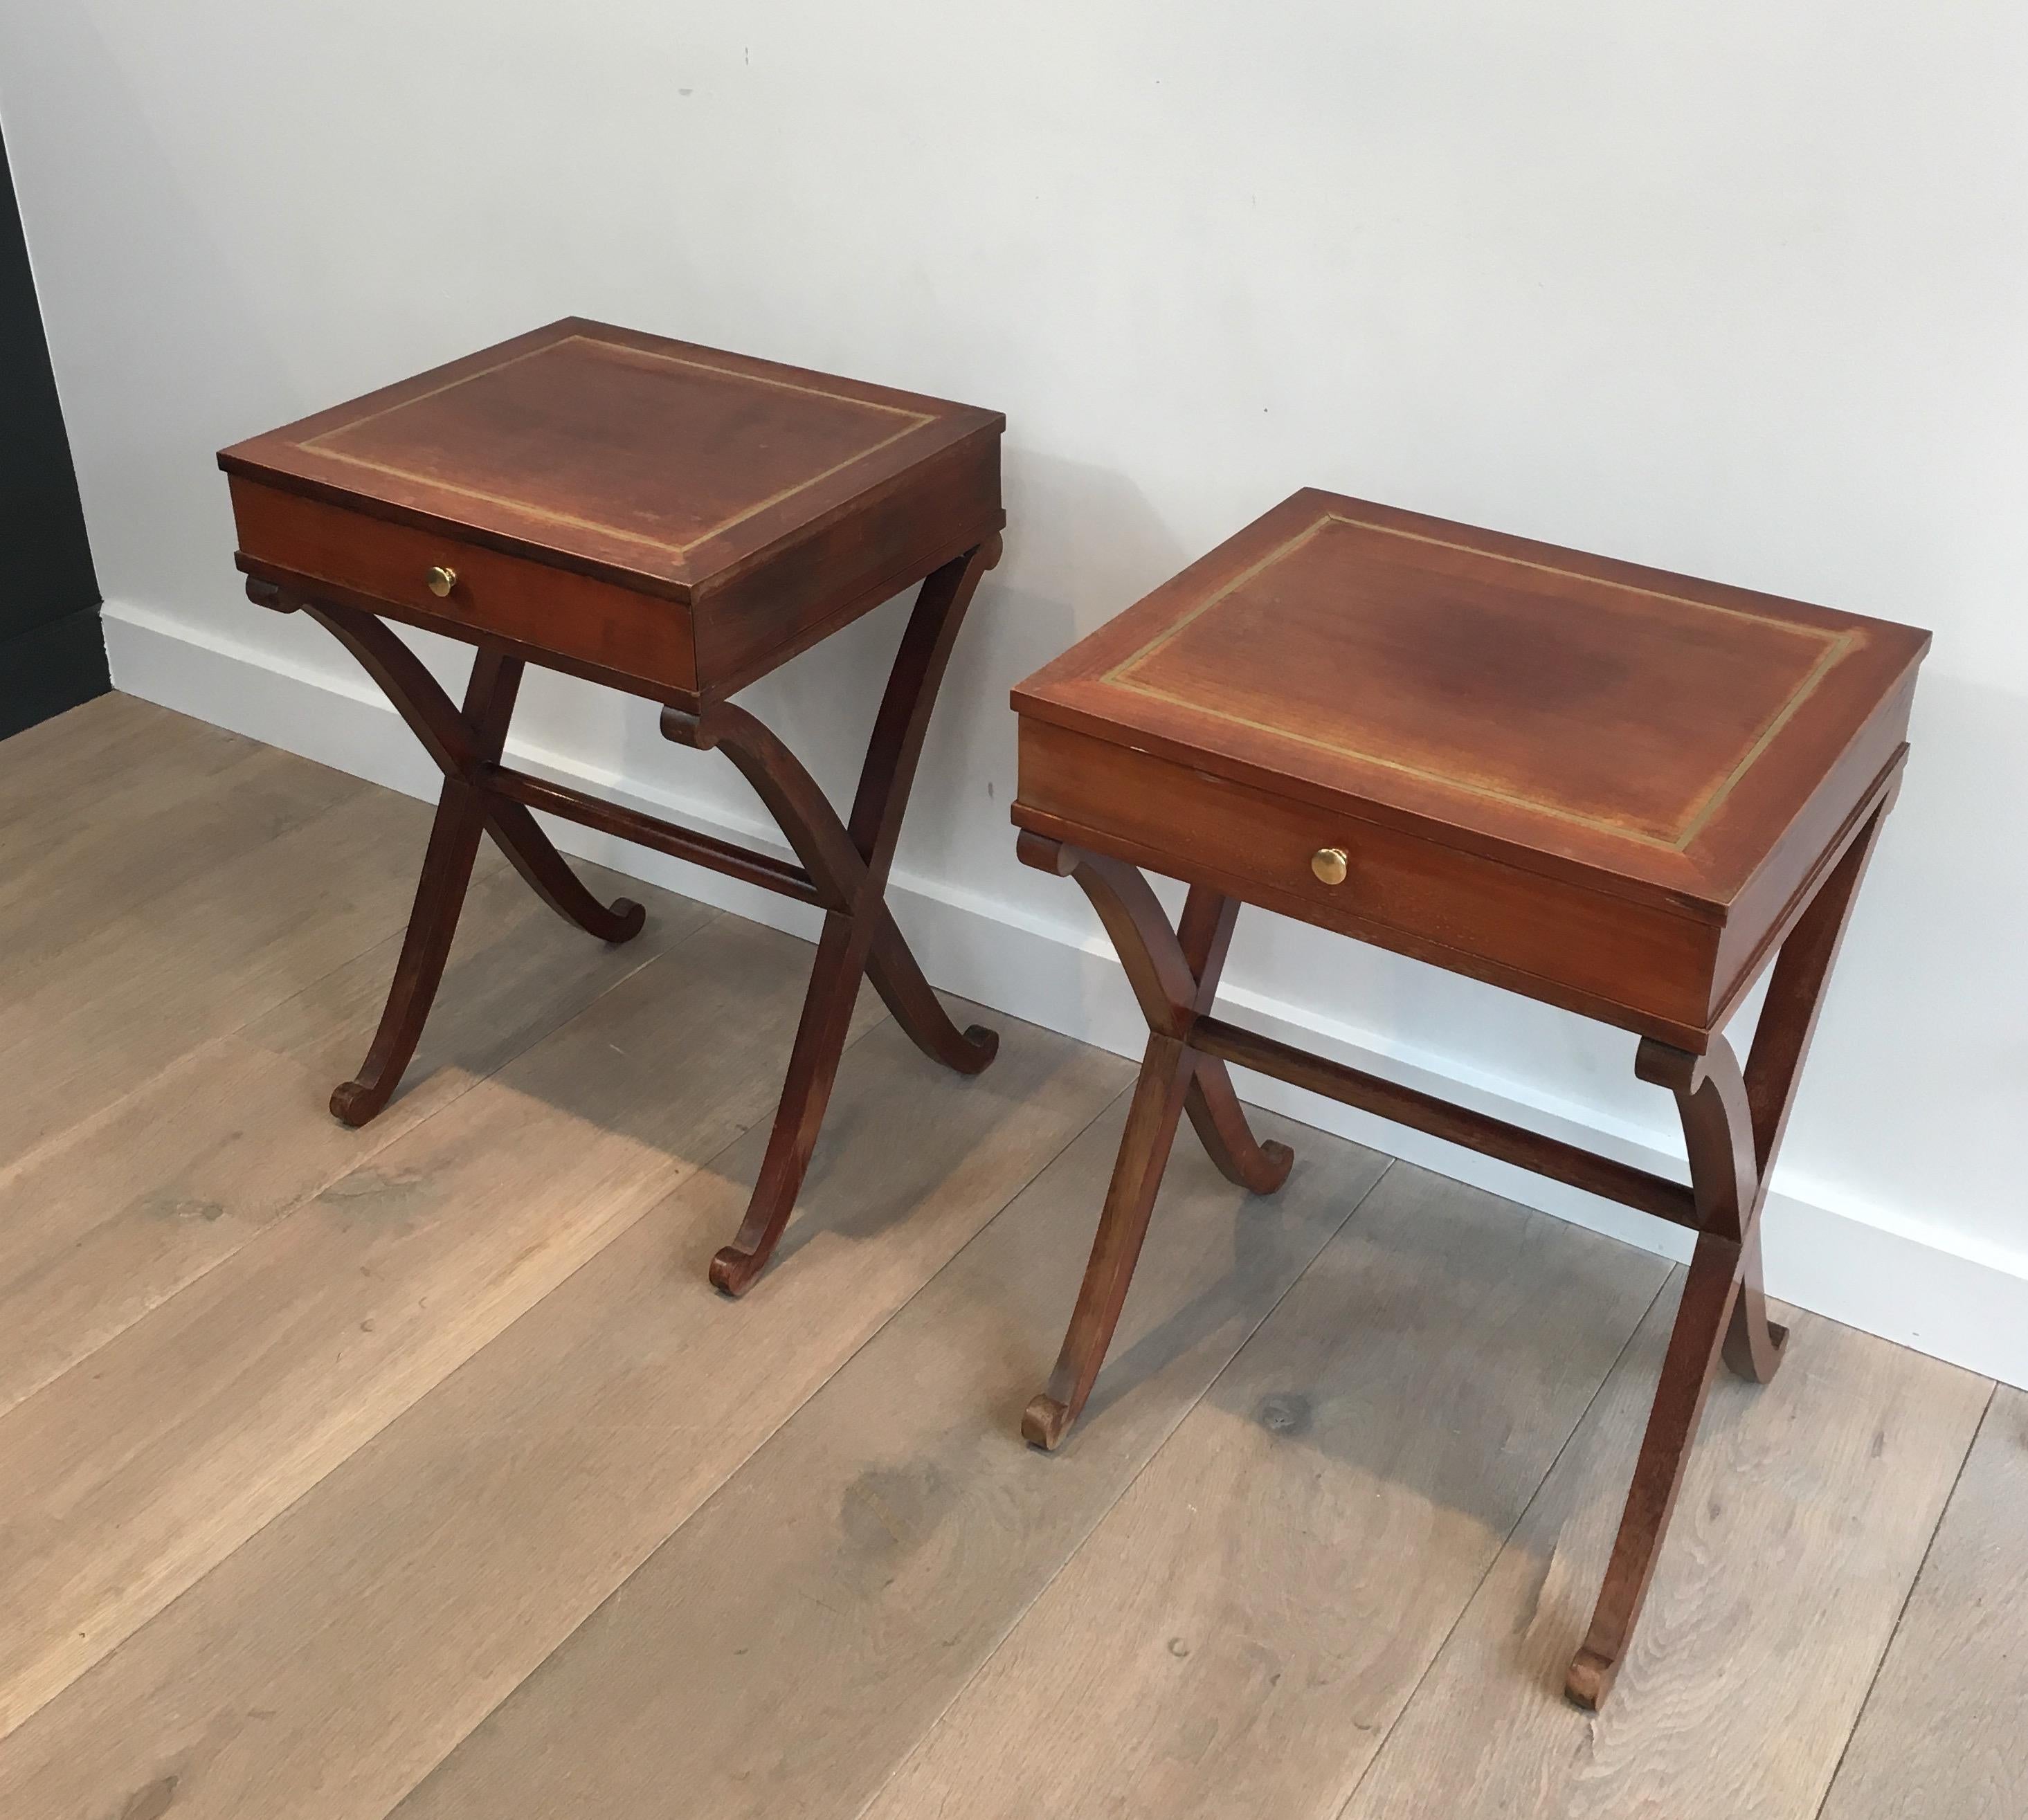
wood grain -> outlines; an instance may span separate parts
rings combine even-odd
[[[84,807],[72,786],[53,785],[46,815],[0,822],[0,996],[11,996],[43,979],[67,949],[121,915],[158,901],[191,880],[265,845],[326,810],[369,789],[358,780],[220,730],[205,728],[209,738],[179,732],[202,724],[135,702],[131,705],[162,736],[163,753],[135,743],[127,770],[103,781]],[[1,768],[12,774],[17,764],[11,742]],[[44,768],[31,759],[24,768],[31,774]]]
[[[1017,712],[1358,819],[1397,826],[1627,898],[1693,907],[1720,918],[1763,864],[1790,874],[1784,898],[1824,844],[1820,786],[1849,758],[1859,768],[1830,812],[1834,827],[1904,739],[1911,684],[1930,635],[1914,627],[1626,564],[1307,488],[1297,493],[1016,687]]]
[[[521,653],[558,660],[573,673],[646,682],[681,700],[697,687],[695,647],[689,609],[683,605],[463,541],[442,531],[381,522],[348,508],[234,476],[230,486],[242,565],[250,574],[314,586],[314,597],[366,601],[398,609],[390,616],[457,638],[479,628]],[[457,577],[450,597],[441,601],[430,590],[425,578],[440,564]]]
[[[876,1027],[852,1052],[790,1242],[808,1247],[804,1267],[775,1273],[736,1307],[708,1289],[702,1267],[757,1173],[767,1132],[750,1130],[0,1746],[0,1811],[98,1820],[168,1790],[176,1818],[273,1813],[298,1820],[377,1820],[1124,1086],[1125,1064],[1026,1026],[1008,1023],[997,1067],[971,1081],[936,1067],[891,1023]]]
[[[772,931],[725,919],[642,968],[494,1076],[344,1177],[98,1351],[89,1371],[67,1373],[0,1419],[0,1481],[21,1486],[0,1561],[0,1733],[11,1729],[175,1597],[627,1226],[679,1179],[766,1112],[801,998],[800,943]]]
[[[9,1089],[0,1098],[0,1157],[13,1162],[125,1096],[201,1042],[239,1027],[402,928],[430,813],[424,805],[389,792],[362,789],[280,838],[207,871],[115,919],[65,949],[60,960],[0,1001],[0,1073]]]
[[[468,639],[478,630],[524,657],[663,700],[728,694],[1000,531],[999,413],[575,319],[557,323],[220,452],[232,488],[243,571],[313,598],[334,588],[341,600]],[[424,576],[440,564],[457,577],[445,597],[427,591]]]
[[[1382,1160],[1345,1143],[1306,1133],[1305,1158],[1275,1200],[1250,1200],[1194,1154],[1171,1170],[1153,1248],[1127,1305],[1113,1368],[1075,1445],[1048,1459],[1023,1448],[1014,1431],[1027,1393],[1049,1358],[1124,1113],[1116,1104],[866,1348],[398,1810],[403,1820],[561,1814],[590,1820],[679,1809],[723,1819],[854,1813],[978,1666],[1379,1174]]]
[[[865,1004],[786,1250],[807,1253],[731,1307],[702,1287],[701,1266],[752,1188],[808,949],[663,899],[640,945],[612,956],[552,918],[490,856],[409,1088],[363,1136],[325,1121],[320,1091],[351,1068],[394,959],[427,812],[127,697],[106,696],[7,742],[0,805],[0,1385],[51,1378],[0,1418],[0,1811],[48,1820],[376,1820],[451,1816],[1034,1812],[1327,1813],[1364,1760],[1345,1820],[1397,1815],[2010,1820],[2023,1810],[2028,1397],[1989,1385],[1805,1316],[1781,1378],[1759,1393],[1720,1382],[1641,1640],[1603,1720],[1572,1714],[1556,1692],[1610,1541],[1674,1302],[1661,1297],[1382,1744],[1386,1703],[1457,1606],[1464,1559],[1490,1551],[1609,1322],[1609,1283],[1539,1358],[1521,1342],[1597,1274],[1551,1267],[1560,1247],[1626,1257],[1549,1223],[1457,1245],[1451,1187],[1390,1234],[1403,1170],[1212,1383],[1381,1163],[1274,1120],[1305,1156],[1277,1203],[1246,1201],[1191,1149],[1173,1171],[1112,1368],[1068,1450],[1044,1459],[1012,1437],[1068,1304],[1124,1109],[1115,1109],[979,1230],[1127,1075],[1122,1063],[1017,1026],[980,1078],[944,1074]]]
[[[1715,1387],[1647,1610],[1604,1712],[1587,1716],[1563,1704],[1561,1687],[1610,1546],[1677,1297],[1674,1288],[1656,1306],[1534,1501],[1344,1813],[1344,1820],[1537,1814],[1568,1820],[1661,1820],[1709,1814],[1737,1820],[1808,1820],[1815,1812],[1985,1404],[1985,1381],[1810,1315],[1793,1316],[1786,1369],[1759,1389],[1722,1377]]]
[[[452,1101],[711,915],[701,904],[658,892],[642,938],[622,949],[587,942],[550,912],[501,864],[475,885],[436,1021],[411,1072],[413,1084],[367,1131],[353,1132],[330,1117],[327,1101],[370,1038],[400,938],[390,937],[246,1027],[200,1045],[144,1085],[0,1174],[0,1412],[17,1403],[236,1251],[251,1237]]]
[[[1823,1810],[1821,1820],[2014,1820],[2028,1811],[2028,1393],[2002,1386],[1994,1395]]]
[[[1022,827],[1080,846],[1091,844],[1154,870],[1205,881],[1250,902],[1618,1024],[1678,1035],[1702,1021],[1719,935],[1716,927],[1666,907],[1638,904],[1363,818],[1216,777],[1200,768],[1034,720],[1021,727],[1019,819]],[[1348,855],[1349,875],[1338,886],[1323,884],[1311,871],[1312,856],[1333,846]],[[1626,1002],[1630,984],[1645,995]]]
[[[53,841],[87,812],[116,821],[163,790],[182,790],[214,768],[231,764],[250,742],[209,724],[115,691],[97,697],[9,738],[0,771],[0,843],[9,858],[26,860],[31,841]]]
[[[599,575],[685,602],[774,557],[807,528],[884,499],[895,481],[1003,422],[997,412],[574,317],[550,324],[220,451],[219,464],[230,474],[318,497],[341,498],[383,519],[443,528],[563,569]]]
[[[873,1807],[870,1815],[1017,1816],[1091,1812],[1113,1816],[1334,1815],[1667,1278],[1662,1260],[1399,1163],[1181,1426]]]

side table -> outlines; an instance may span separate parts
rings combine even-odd
[[[1786,1335],[1764,1308],[1756,1224],[1830,970],[1906,758],[1905,730],[1927,633],[1305,490],[1293,496],[1019,686],[1020,856],[1082,886],[1117,949],[1151,1033],[1091,1256],[1054,1375],[1023,1420],[1032,1445],[1057,1447],[1086,1402],[1112,1336],[1182,1113],[1228,1177],[1259,1193],[1278,1188],[1291,1164],[1286,1147],[1254,1141],[1227,1071],[1235,1063],[1585,1189],[1696,1231],[1695,1251],[1604,1587],[1566,1691],[1594,1710],[1608,1694],[1645,1600],[1716,1362],[1763,1383],[1778,1368]],[[1255,1034],[1215,1015],[1216,986],[1240,903],[1260,905],[1615,1025],[1638,1035],[1635,1072],[1675,1096],[1686,1138],[1689,1187]],[[1734,1011],[1771,963],[1773,975],[1744,1067],[1723,1032]],[[1139,867],[1189,883],[1179,927],[1172,930]]]
[[[598,903],[564,861],[530,812],[539,808],[823,908],[823,928],[765,1160],[739,1234],[712,1262],[711,1281],[736,1296],[765,1265],[792,1211],[827,1104],[862,971],[923,1051],[960,1072],[983,1069],[997,1046],[991,1031],[953,1027],[883,901],[901,818],[940,679],[979,578],[997,560],[1001,526],[998,414],[571,318],[223,450],[250,599],[318,620],[357,657],[443,771],[444,785],[385,1013],[358,1076],[334,1091],[332,1112],[357,1126],[387,1104],[413,1054],[440,979],[482,833],[489,835],[551,908],[605,941],[625,941],[643,925],[638,903]],[[675,826],[503,765],[502,749],[524,665],[531,662],[661,702],[666,738],[731,758],[775,817],[799,865]],[[731,697],[749,683],[916,581],[923,583],[882,700],[849,817],[842,819],[784,743]],[[386,621],[421,626],[476,648],[462,708],[457,708]]]

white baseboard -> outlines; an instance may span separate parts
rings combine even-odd
[[[1842,1209],[1779,1192],[1772,1195],[1763,1232],[1768,1288],[1778,1298],[2015,1385],[2028,1387],[2028,1258],[1975,1252],[1930,1222],[1872,1210]],[[438,774],[365,678],[346,685],[135,605],[108,603],[103,617],[113,681],[119,689],[413,795],[435,797]],[[931,981],[940,988],[1123,1055],[1138,1055],[1145,1033],[1115,960],[1098,932],[1044,921],[997,899],[936,880],[897,872],[890,898]],[[1682,1160],[1577,1108],[1382,1048],[1365,1033],[1241,989],[1224,993],[1221,1002],[1268,1034],[1681,1180]],[[1246,1098],[1293,1118],[1665,1256],[1687,1257],[1688,1234],[1616,1205],[1268,1078],[1249,1074],[1239,1083]],[[579,856],[808,938],[816,934],[817,912],[757,889],[576,826],[547,821],[561,848]],[[712,834],[786,853],[774,830],[729,822],[664,789],[510,741],[514,762],[531,771]]]

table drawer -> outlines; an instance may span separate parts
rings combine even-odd
[[[1338,811],[1274,795],[1142,752],[1023,717],[1016,823],[1075,845],[1092,845],[1168,875],[1206,882],[1244,900],[1667,1040],[1687,1041],[1704,1027],[1721,925],[1590,890]],[[1344,854],[1342,881],[1328,883],[1312,864],[1322,853]]]
[[[605,681],[647,683],[650,694],[694,690],[697,671],[689,612],[682,604],[409,525],[397,523],[232,475],[230,483],[242,557],[387,604],[397,616],[469,642],[477,632],[489,632],[559,658]],[[447,594],[439,596],[430,586],[431,571],[441,569],[455,576]]]

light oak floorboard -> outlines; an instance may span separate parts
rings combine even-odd
[[[372,786],[294,756],[209,729],[213,740],[181,742],[188,749],[166,764],[142,759],[102,797],[87,800],[61,794],[43,825],[0,830],[0,996],[9,996],[44,979],[67,951],[105,924],[246,853],[255,852],[339,803],[368,793]],[[9,768],[10,746],[0,746],[0,769]]]
[[[932,1813],[944,1820],[1090,1814],[1120,1816],[1334,1815],[1667,1278],[1662,1260],[1399,1163],[1199,1404],[871,1811],[884,1820]]]
[[[1123,1099],[1001,1215],[601,1607],[398,1811],[402,1820],[561,1815],[596,1820],[675,1812],[775,1819],[853,1814],[983,1661],[1380,1174],[1383,1160],[1354,1146],[1263,1117],[1265,1130],[1301,1145],[1295,1172],[1277,1197],[1254,1200],[1217,1176],[1193,1143],[1179,1146],[1123,1320],[1112,1372],[1075,1445],[1056,1458],[1029,1452],[1018,1438],[1021,1408],[1046,1376],[1070,1308],[1125,1114]]]
[[[2004,1386],[1995,1393],[1823,1811],[1823,1820],[2018,1820],[2028,1812],[2028,1393]]]
[[[703,1285],[756,1171],[809,957],[802,945],[605,876],[593,887],[649,898],[649,931],[616,952],[555,920],[485,846],[450,974],[402,1095],[362,1134],[330,1121],[324,1099],[364,1054],[406,918],[431,809],[129,697],[110,695],[0,745],[0,1809],[46,1820],[361,1820],[664,1814],[1286,1814],[1382,1817],[2010,1820],[2028,1811],[2028,1398],[1806,1316],[1782,1376],[1764,1393],[1721,1378],[1635,1655],[1601,1718],[1565,1707],[1560,1679],[1595,1596],[1675,1302],[1663,1293],[1503,1545],[1498,1537],[1635,1290],[1593,1281],[1634,1255],[1517,1213],[1428,1269],[1471,1193],[1400,1170],[1245,1343],[1386,1163],[1272,1119],[1306,1158],[1279,1198],[1253,1202],[1217,1178],[1186,1134],[1100,1394],[1062,1455],[1029,1454],[1016,1426],[1061,1338],[1124,1104],[1048,1161],[1129,1075],[1125,1064],[1004,1020],[1001,1060],[975,1081],[934,1068],[865,995],[804,1201],[772,1270],[736,1305]],[[1593,1263],[1541,1281],[1535,1255],[1575,1245]],[[1564,1303],[1561,1357],[1521,1345]]]
[[[17,1488],[0,1547],[0,1732],[11,1730],[538,1300],[694,1169],[772,1109],[803,992],[808,945],[757,926],[723,919],[638,970],[559,1030],[257,1237],[0,1420],[0,1483]],[[863,994],[860,1029],[879,1013]]]
[[[1786,1360],[1775,1381],[1759,1389],[1722,1374],[1713,1385],[1697,1445],[1640,1626],[1605,1711],[1593,1718],[1566,1705],[1560,1693],[1568,1660],[1583,1636],[1619,1515],[1680,1287],[1679,1276],[1606,1386],[1345,1810],[1345,1820],[1554,1817],[1558,1820],[1807,1820],[1819,1803],[1979,1418],[1986,1381],[1813,1315],[1793,1315]]]
[[[119,916],[79,941],[21,990],[0,998],[0,1075],[9,1085],[0,1101],[0,1160],[11,1163],[121,1098],[200,1043],[239,1027],[404,927],[431,815],[427,805],[369,789],[353,795],[265,846],[241,855]]]
[[[713,914],[698,904],[638,886],[651,910],[643,933],[624,947],[609,948],[557,917],[503,864],[475,881],[435,1012],[401,1092],[366,1128],[353,1131],[331,1116],[328,1097],[367,1052],[401,942],[394,934],[239,1030],[204,1042],[126,1097],[0,1174],[0,1413],[13,1406],[226,1258],[291,1209],[394,1142]],[[589,883],[610,895],[620,881],[587,871]]]
[[[80,1820],[157,1810],[182,1820],[261,1814],[303,1820],[378,1820],[991,1216],[1125,1087],[1127,1064],[1022,1024],[995,1018],[1003,1042],[992,1068],[968,1080],[931,1064],[891,1023],[875,1028],[849,1054],[792,1232],[808,1237],[736,1304],[709,1290],[705,1267],[736,1224],[764,1146],[764,1128],[748,1132],[0,1746],[0,1812]]]
[[[41,842],[82,817],[121,816],[131,801],[149,801],[167,776],[172,789],[231,763],[257,743],[205,723],[114,691],[98,697],[0,742],[0,853],[25,858]]]

